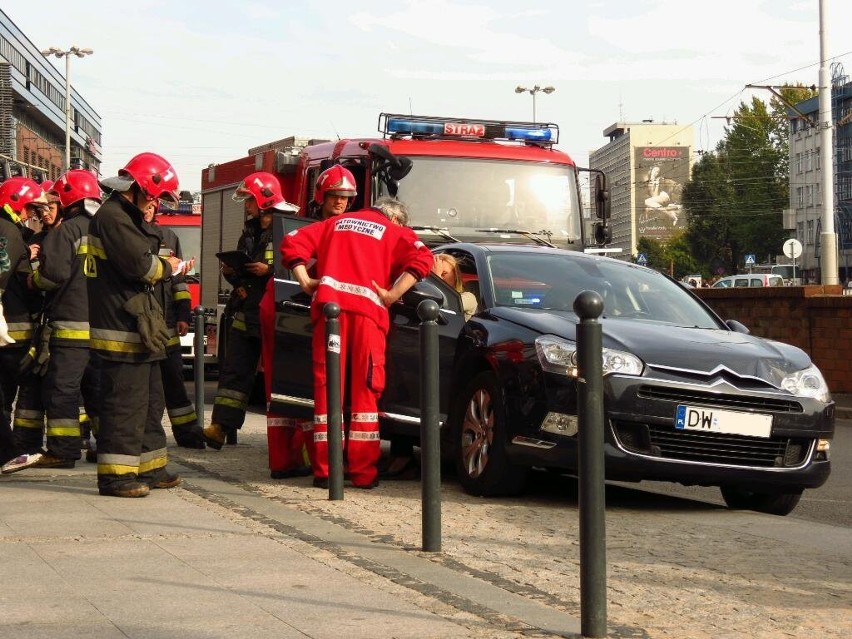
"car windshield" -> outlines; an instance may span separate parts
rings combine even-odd
[[[654,271],[612,259],[571,253],[544,252],[496,252],[489,256],[487,277],[490,281],[497,306],[517,307],[547,310],[573,311],[573,303],[578,294],[586,289],[596,291],[604,298],[604,318],[628,318],[669,323],[687,327],[720,328],[718,320],[696,299],[675,282]]]
[[[407,204],[411,214],[411,225],[444,228],[456,238],[483,241],[496,236],[477,230],[492,228],[507,230],[548,231],[551,235],[541,235],[562,248],[575,248],[580,239],[581,216],[576,185],[576,172],[572,166],[517,161],[438,157],[415,157],[411,173],[399,182],[398,197]],[[521,235],[502,237],[508,240],[528,241]]]

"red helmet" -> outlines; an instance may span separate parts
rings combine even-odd
[[[50,191],[54,183],[54,181],[48,180],[41,180],[40,185],[47,195]]]
[[[0,184],[0,207],[7,205],[11,208],[13,212],[20,214],[28,204],[47,204],[48,202],[44,192],[41,186],[33,180],[25,177],[16,176],[9,178]]]
[[[314,200],[317,204],[323,204],[326,193],[354,198],[357,194],[355,179],[352,173],[347,169],[340,165],[335,165],[321,173],[317,178],[315,187]]]
[[[104,179],[101,183],[106,189],[122,192],[129,190],[135,181],[148,199],[162,198],[171,200],[175,203],[179,202],[178,190],[179,186],[178,178],[174,167],[161,156],[150,152],[143,152],[132,158],[123,169],[118,170],[118,177]]]
[[[60,203],[64,209],[79,201],[86,198],[101,200],[101,191],[96,177],[90,171],[83,169],[75,169],[67,172],[60,177],[53,185],[51,192],[59,197]]]
[[[284,211],[293,212],[298,211],[298,207],[287,202],[283,196],[279,181],[273,174],[266,172],[256,172],[247,176],[238,186],[232,196],[233,201],[241,202],[253,197],[260,211],[273,208]]]

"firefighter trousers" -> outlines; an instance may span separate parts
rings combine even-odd
[[[179,441],[186,437],[203,437],[202,430],[198,423],[196,410],[187,393],[183,375],[183,361],[180,348],[174,348],[166,351],[166,358],[159,362],[162,376],[166,409],[175,439]]]
[[[242,428],[250,395],[254,386],[261,349],[261,340],[259,336],[253,335],[242,329],[232,326],[229,332],[225,361],[220,364],[219,381],[210,423],[220,424],[227,432]]]
[[[3,399],[2,408],[4,423],[13,424],[14,430],[15,448],[22,453],[36,453],[42,450],[44,429],[44,411],[41,395],[41,386],[42,378],[32,373],[19,374],[19,364],[29,349],[30,341],[0,348],[0,385]],[[14,404],[14,422],[12,420]]]
[[[99,412],[98,372],[97,359],[91,356],[88,345],[82,347],[51,344],[48,369],[41,386],[43,402],[47,419],[46,437],[48,454],[67,460],[80,460],[81,450],[80,401],[81,395],[88,419],[96,424]]]
[[[159,362],[132,363],[103,360],[101,364],[100,386],[102,395],[98,440],[98,488],[108,491],[136,481],[152,484],[165,478],[167,461],[166,438],[162,425],[165,402]]]
[[[340,314],[341,398],[343,404],[347,403],[343,393],[346,386],[346,374],[350,374],[348,402],[351,414],[349,426],[343,425],[345,448],[345,458],[348,462],[349,475],[354,486],[365,486],[373,482],[377,475],[377,463],[380,456],[380,438],[378,424],[377,403],[385,384],[385,355],[386,335],[373,320],[361,315],[345,311]],[[326,376],[325,361],[326,352],[325,317],[321,317],[314,327],[313,339],[314,399],[315,406],[314,435],[315,458],[312,462],[315,476],[323,478],[328,476],[328,460]]]

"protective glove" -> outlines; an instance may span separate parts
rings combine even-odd
[[[162,309],[149,293],[143,292],[130,298],[123,306],[125,310],[136,318],[138,331],[143,344],[152,354],[164,354],[170,335],[165,322]]]
[[[2,303],[0,303],[0,347],[16,343],[16,340],[10,336],[8,330],[8,326],[4,316],[3,311]]]
[[[36,344],[36,351],[34,365],[32,371],[35,375],[42,376],[47,373],[50,356],[49,342],[52,333],[52,329],[49,325],[45,325],[42,329],[38,344]]]

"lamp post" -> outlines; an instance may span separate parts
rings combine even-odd
[[[533,124],[536,120],[536,93],[541,92],[549,94],[557,90],[552,86],[540,87],[539,85],[535,85],[531,88],[521,86],[517,86],[514,91],[518,94],[527,92],[531,94],[533,103]]]
[[[82,58],[93,53],[93,50],[89,48],[82,48],[75,45],[70,47],[67,51],[54,46],[42,51],[42,54],[48,57],[52,55],[58,58],[65,58],[66,67],[65,76],[65,170],[70,170],[71,146],[71,94],[70,71],[70,61],[72,55]]]

